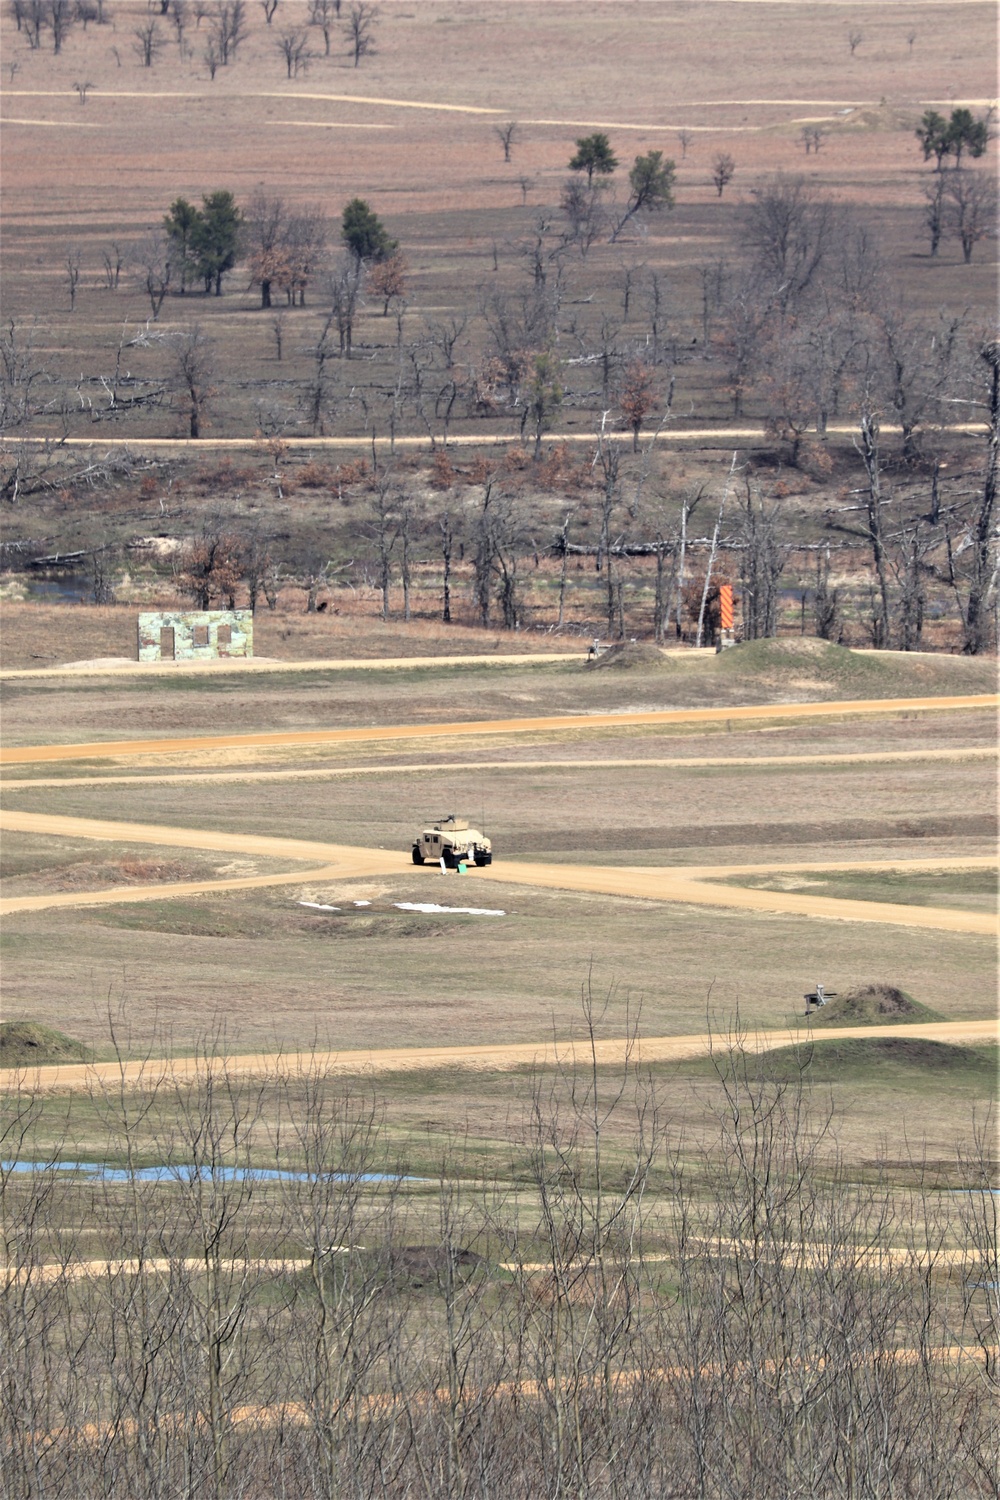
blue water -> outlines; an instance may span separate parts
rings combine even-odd
[[[133,1181],[159,1183],[190,1183],[194,1181],[253,1183],[284,1181],[309,1181],[310,1174],[275,1169],[226,1167],[197,1167],[187,1164],[140,1167],[131,1172],[126,1168],[108,1166],[102,1163],[58,1162],[45,1163],[4,1161],[0,1163],[4,1171],[31,1173],[41,1171],[75,1173],[89,1180],[111,1183],[126,1183]],[[324,1175],[329,1181],[374,1184],[405,1180],[389,1174],[356,1174],[333,1172]]]

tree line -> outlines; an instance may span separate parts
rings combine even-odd
[[[889,1494],[980,1500],[997,1492],[997,1230],[985,1125],[946,1160],[908,1162],[904,1188],[881,1162],[859,1173],[838,1154],[834,1118],[809,1087],[808,1046],[790,1068],[759,1062],[735,1045],[718,1049],[704,1142],[682,1139],[670,1122],[669,1099],[630,1052],[621,1072],[541,1073],[530,1079],[494,1168],[456,1145],[414,1170],[375,1095],[346,1087],[307,1057],[264,1081],[239,1076],[207,1048],[190,1083],[150,1073],[138,1089],[93,1083],[86,1128],[92,1151],[117,1170],[82,1183],[61,1175],[76,1115],[33,1089],[25,1076],[7,1101],[1,1177],[5,1262],[0,1313],[5,1352],[0,1390],[7,1495],[143,1500],[174,1493],[232,1500],[285,1493],[341,1500],[578,1496],[620,1500],[642,1495],[757,1500],[882,1500]]]

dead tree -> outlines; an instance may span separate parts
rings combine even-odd
[[[730,153],[719,152],[713,159],[713,165],[712,180],[718,195],[721,198],[726,187],[735,175],[736,167],[735,160]]]
[[[353,65],[357,69],[362,58],[375,53],[375,41],[374,34],[379,14],[377,6],[365,0],[357,0],[350,8],[345,26],[349,48],[353,58]]]
[[[996,596],[998,571],[996,527],[997,489],[1000,466],[1000,341],[994,338],[984,342],[979,352],[987,368],[988,449],[982,499],[971,527],[971,570],[966,601],[963,610],[963,651],[971,656],[987,650],[990,599]],[[951,574],[955,577],[949,542]]]
[[[777,634],[779,581],[786,560],[777,540],[778,506],[767,507],[760,495],[755,495],[749,477],[746,481],[744,512],[741,529],[740,572],[742,603],[743,639],[750,640],[773,637]]]
[[[519,128],[517,122],[512,121],[494,127],[494,133],[500,142],[504,153],[504,162],[510,162],[512,150],[516,140]]]
[[[212,343],[198,323],[184,331],[176,345],[174,356],[174,376],[186,409],[190,438],[200,439],[208,405],[216,392],[212,384],[214,373]]]
[[[890,604],[886,554],[881,515],[883,503],[881,491],[880,462],[878,442],[880,426],[877,414],[869,403],[863,406],[860,418],[860,443],[856,438],[855,446],[861,455],[867,476],[866,518],[866,534],[870,546],[877,585],[872,624],[872,644],[877,649],[885,649],[889,646],[890,628]]]

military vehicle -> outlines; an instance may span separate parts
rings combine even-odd
[[[492,846],[489,838],[469,825],[467,821],[452,814],[438,820],[424,829],[412,847],[413,864],[421,865],[430,861],[438,864],[443,859],[446,868],[457,868],[460,863],[473,864],[480,867],[491,865],[492,859]]]

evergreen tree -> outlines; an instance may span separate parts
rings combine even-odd
[[[193,235],[193,243],[198,265],[198,274],[204,278],[206,295],[214,288],[216,297],[221,295],[223,275],[233,267],[237,259],[243,216],[230,190],[220,190],[203,197],[203,204]]]
[[[348,203],[343,210],[341,233],[344,243],[358,262],[378,262],[384,260],[397,250],[398,242],[390,238],[382,223],[366,201],[356,198]]]
[[[619,164],[612,151],[608,137],[605,133],[596,133],[588,137],[576,140],[577,151],[568,164],[571,171],[586,171],[588,186],[592,184],[595,173],[599,176],[609,176]]]

